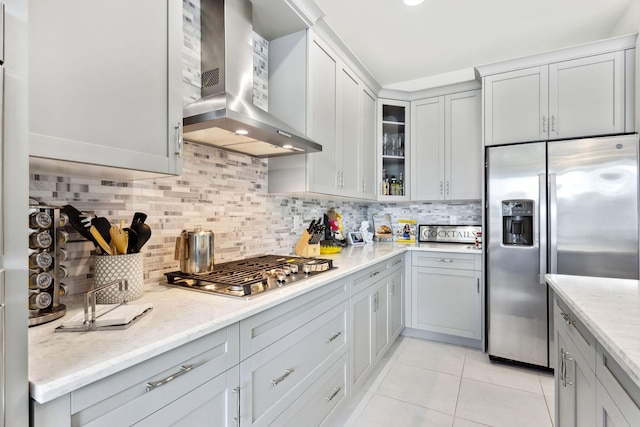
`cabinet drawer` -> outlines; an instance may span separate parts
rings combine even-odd
[[[350,393],[347,389],[348,379],[348,353],[346,353],[337,361],[310,387],[277,419],[274,425],[287,426],[320,426],[323,422]]]
[[[348,303],[344,302],[268,347],[241,363],[242,389],[249,390],[251,418],[249,425],[267,425],[285,408],[280,405],[292,402],[308,385],[305,380],[314,370],[322,368],[324,362],[333,355],[344,350],[347,344]]]
[[[476,270],[476,254],[469,254],[450,252],[419,252],[417,251],[412,253],[412,267],[421,267],[442,268],[451,269]]]
[[[596,353],[595,346],[596,342],[593,336],[581,322],[561,300],[554,298],[554,323],[555,327],[565,332],[571,339],[575,345],[587,362],[591,369],[595,371],[595,363]]]
[[[84,387],[71,393],[72,425],[86,425],[98,426],[129,425],[147,416],[218,375],[238,363],[238,326],[235,324],[155,357],[147,361]],[[148,385],[155,382],[160,384],[154,388]]]
[[[403,253],[403,255],[392,258],[388,260],[388,267],[390,271],[396,271],[400,269],[404,268],[405,262],[405,256]]]
[[[348,296],[348,279],[344,278],[270,309],[244,320],[240,321],[240,352],[241,360],[245,360],[252,355],[324,313],[331,308],[347,300]]]
[[[351,296],[355,295],[360,292],[379,282],[381,279],[386,278],[395,273],[401,270],[404,270],[405,264],[405,254],[397,256],[360,271],[351,276]]]
[[[389,271],[389,261],[384,261],[353,274],[351,280],[351,295],[354,295],[372,285]]]

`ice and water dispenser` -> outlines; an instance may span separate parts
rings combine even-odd
[[[502,202],[502,222],[503,226],[502,241],[504,245],[515,246],[533,246],[534,242],[533,235],[533,220],[534,204],[533,200],[506,200]]]

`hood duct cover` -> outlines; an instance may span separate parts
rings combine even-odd
[[[202,0],[201,5],[201,72],[202,76],[201,99],[183,108],[183,125],[184,139],[192,142],[212,145],[258,157],[269,157],[322,151],[322,146],[311,140],[281,121],[259,108],[253,105],[253,49],[252,6],[249,0]]]

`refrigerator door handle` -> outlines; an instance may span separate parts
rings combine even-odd
[[[557,274],[558,253],[557,252],[558,241],[557,234],[557,193],[556,174],[552,172],[549,176],[549,273],[553,274]]]
[[[539,234],[538,238],[539,242],[539,265],[540,269],[539,274],[539,284],[546,284],[544,276],[547,271],[547,208],[546,185],[546,174],[538,174],[539,181],[538,210],[538,230]]]

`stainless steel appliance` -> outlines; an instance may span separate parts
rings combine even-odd
[[[307,258],[292,256],[264,255],[241,260],[217,264],[213,272],[209,274],[186,274],[180,271],[165,273],[168,281],[167,285],[193,290],[232,297],[248,298],[300,282],[316,275],[334,268],[332,260],[317,258]]]
[[[183,112],[184,139],[193,142],[212,145],[258,157],[269,157],[322,151],[322,146],[253,104],[253,93],[254,55],[251,42],[253,29],[252,4],[249,0],[208,0],[200,3],[201,11],[201,66],[202,72],[201,99],[185,106]]]
[[[486,253],[488,301],[488,352],[490,356],[546,367],[554,367],[550,352],[553,345],[552,323],[548,287],[544,279],[545,273],[638,279],[638,135],[534,143],[487,148],[486,211],[487,244]]]

